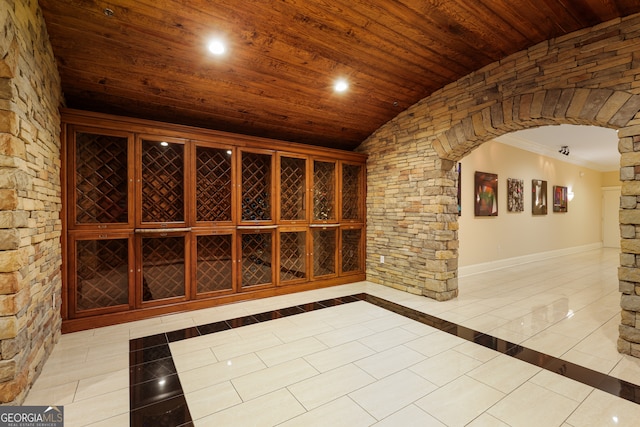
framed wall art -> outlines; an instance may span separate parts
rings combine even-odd
[[[532,182],[532,215],[547,215],[547,181],[534,179]]]
[[[474,190],[475,204],[474,202],[476,216],[498,216],[498,178],[497,174],[481,172],[475,172],[475,192]]]
[[[461,185],[462,187],[461,178],[461,174],[462,164],[459,162],[457,165],[457,202],[458,216],[461,216]]]
[[[507,178],[507,212],[524,212],[524,181],[520,179]]]
[[[561,186],[553,186],[553,212],[567,212],[568,204],[568,194],[567,187]]]

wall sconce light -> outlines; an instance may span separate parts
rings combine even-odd
[[[570,190],[569,190],[567,194],[568,201],[572,201],[574,197],[574,192]]]
[[[570,153],[569,147],[567,146],[561,146],[560,150],[558,152],[564,155],[568,156]]]

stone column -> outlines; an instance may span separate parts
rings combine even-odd
[[[640,206],[638,202],[640,198],[640,113],[627,127],[619,130],[618,134],[620,138],[619,147],[621,154],[621,165],[620,178],[622,182],[620,221],[621,241],[621,249],[619,275],[619,289],[621,293],[621,323],[619,327],[618,352],[640,357]]]

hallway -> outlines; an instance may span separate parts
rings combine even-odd
[[[640,360],[616,352],[617,329],[620,322],[617,270],[619,251],[606,248],[460,278],[460,297],[444,303],[366,282],[235,304],[64,335],[56,347],[24,405],[64,405],[66,426],[130,426],[142,425],[143,419],[161,421],[153,415],[171,408],[174,426],[266,425],[491,426],[635,426],[640,418],[640,405],[513,357],[516,352],[536,355],[537,359],[559,358],[562,366],[572,363],[615,378],[640,386]],[[438,318],[447,328],[453,323],[472,330],[484,345],[490,340],[498,350],[507,342],[511,347],[498,352],[355,297],[335,306],[332,298],[363,294],[377,297]],[[631,386],[632,400],[640,401],[640,387]]]

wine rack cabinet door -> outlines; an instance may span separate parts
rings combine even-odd
[[[70,317],[74,318],[129,310],[133,305],[133,288],[134,278],[133,261],[133,234],[124,232],[118,233],[86,233],[74,234],[69,237],[69,248],[73,251],[70,257],[69,282],[69,297]]]
[[[265,287],[272,287],[275,282],[274,271],[273,267],[274,263],[275,229],[261,230],[255,230],[240,230],[238,234],[240,255],[239,259],[240,263],[240,285],[243,290]]]
[[[311,227],[312,243],[312,249],[311,256],[313,260],[313,278],[325,278],[337,276],[338,258],[338,227]]]
[[[308,161],[306,157],[297,157],[289,155],[278,155],[278,165],[279,177],[277,193],[279,195],[278,214],[277,218],[280,224],[306,224],[308,221],[307,198],[308,178]]]
[[[278,285],[286,285],[303,282],[307,282],[309,277],[308,266],[309,251],[308,246],[308,232],[306,228],[296,227],[278,230],[278,274],[277,281]]]
[[[199,298],[209,297],[224,294],[232,293],[236,290],[234,284],[236,280],[235,268],[236,262],[234,257],[235,251],[235,234],[234,230],[202,231],[194,234],[193,237],[195,248],[195,257],[196,261],[195,270],[195,295]]]
[[[364,272],[364,230],[362,226],[352,225],[354,226],[342,226],[340,229],[340,275],[344,275],[360,273]]]
[[[313,207],[312,222],[317,223],[336,223],[338,218],[337,213],[337,162],[329,160],[326,161],[317,159],[313,161],[313,180],[312,187]]]
[[[364,200],[366,192],[365,188],[364,165],[344,162],[340,163],[341,168],[340,205],[341,210],[340,223],[364,223]]]
[[[273,152],[262,152],[246,151],[242,150],[240,153],[240,222],[245,224],[266,223],[273,223],[274,215],[273,203],[274,195],[274,173],[275,173]]]
[[[68,229],[73,230],[86,229],[129,228],[133,227],[133,134],[93,128],[71,127],[69,135],[68,178],[68,193],[70,200],[68,204]]]
[[[233,149],[229,147],[221,147],[196,143],[195,148],[195,180],[194,200],[195,206],[195,221],[197,226],[228,225],[233,224],[233,217],[234,211],[233,206],[235,198],[233,192],[234,185],[233,180],[234,173],[233,158]]]
[[[185,301],[190,297],[187,287],[187,267],[189,260],[189,243],[190,233],[181,232],[158,233],[154,232],[145,232],[136,234],[136,257],[138,264],[137,275],[137,299],[140,306],[148,306]]]
[[[184,140],[164,138],[156,136],[144,136],[139,138],[138,146],[140,163],[137,181],[139,186],[140,204],[136,223],[140,227],[184,227],[186,223],[186,185],[185,181],[186,173],[185,160],[187,156]]]

